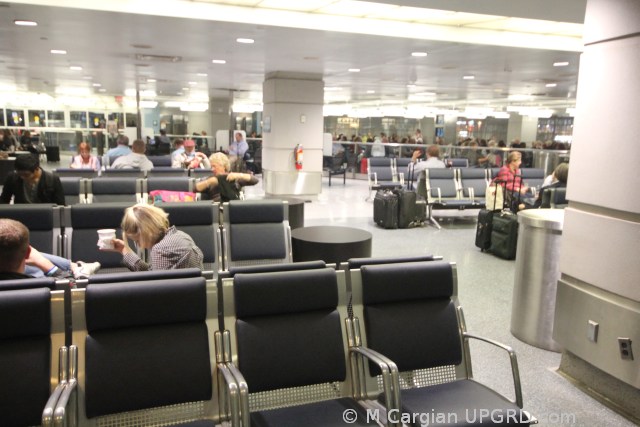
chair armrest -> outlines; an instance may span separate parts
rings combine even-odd
[[[377,172],[373,172],[374,184],[374,185],[378,185],[377,174]]]
[[[359,357],[360,361],[358,364],[358,376],[357,380],[361,389],[363,388],[364,378],[364,364],[360,362],[363,357],[377,364],[382,373],[383,383],[383,387],[386,397],[386,409],[388,414],[392,410],[401,411],[399,376],[397,365],[389,358],[374,350],[364,347],[359,346],[349,347],[349,353],[350,357]],[[388,425],[396,425],[388,422]]]
[[[47,402],[43,411],[41,422],[43,427],[53,427],[53,422],[54,414],[56,407],[58,401],[61,395],[67,384],[67,381],[61,381],[56,387],[53,392],[50,396]]]
[[[405,181],[404,177],[404,173],[403,172],[399,172],[401,173],[398,173],[399,180],[402,186],[404,186]]]
[[[234,377],[238,387],[240,402],[240,417],[242,421],[242,426],[250,426],[250,414],[248,394],[248,386],[242,374],[239,370],[233,363],[227,362],[226,366]]]
[[[222,362],[217,364],[219,382],[225,385],[224,387],[220,387],[221,391],[221,413],[226,407],[226,399],[229,399],[232,426],[240,426],[240,394],[238,384],[234,375],[228,367],[227,363]],[[224,394],[222,396],[222,390],[224,390]]]
[[[64,388],[57,401],[53,415],[54,426],[58,427],[62,427],[68,424],[75,425],[75,420],[71,420],[69,424],[66,421],[68,412],[75,413],[75,411],[68,410],[67,407],[72,395],[75,391],[77,386],[77,380],[73,379],[66,383]]]
[[[520,408],[523,409],[523,403],[520,379],[516,353],[511,347],[490,339],[464,332],[463,336],[466,343],[470,338],[485,342],[493,345],[506,351],[509,355],[514,383],[515,397],[515,401],[511,401]]]

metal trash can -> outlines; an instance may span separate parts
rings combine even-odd
[[[559,261],[560,242],[563,228],[564,209],[530,209],[518,213],[519,231],[517,249],[511,320],[511,333],[517,338],[527,343],[543,349],[559,352],[563,349],[552,338],[556,297],[557,282],[560,278]]]

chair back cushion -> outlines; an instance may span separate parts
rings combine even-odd
[[[262,391],[339,381],[344,381],[346,374],[343,340],[340,317],[337,310],[338,296],[335,270],[329,268],[321,270],[313,270],[256,274],[237,274],[234,279],[234,299],[236,310],[236,328],[238,351],[238,364],[252,392]]]
[[[285,229],[283,223],[278,223],[236,224],[231,226],[229,231],[230,241],[230,257],[232,261],[238,261],[268,259],[282,259],[286,257],[286,248]]]
[[[13,290],[29,289],[42,288],[47,288],[54,291],[56,285],[55,278],[51,277],[39,277],[41,278],[24,279],[8,280],[4,280],[0,281],[0,291]]]
[[[259,223],[282,223],[285,219],[285,209],[282,200],[245,200],[243,201],[230,201],[228,207],[228,222],[232,224]]]
[[[50,375],[51,357],[50,338],[51,324],[50,291],[46,288],[4,291],[0,292],[0,362],[0,410],[3,426],[17,426],[40,425],[42,412],[50,394]]]
[[[438,261],[429,262],[364,266],[361,269],[362,280],[363,306],[368,346],[395,360],[400,372],[446,365],[458,365],[461,361],[462,353],[455,305],[451,299],[453,292],[453,273],[449,263]],[[376,367],[372,372],[377,373]]]
[[[94,285],[88,285],[86,293],[86,313],[87,329],[85,365],[86,369],[86,412],[88,418],[116,413],[195,401],[209,400],[212,395],[212,384],[206,315],[206,297],[205,278],[199,277],[178,280],[163,280]]]
[[[54,208],[53,204],[16,204],[0,206],[0,218],[7,218],[19,221],[29,229],[30,235],[30,243],[39,250],[46,253],[55,253],[56,252],[53,246],[54,228],[60,227],[60,211]]]
[[[203,253],[203,259],[204,263],[215,263],[218,255],[216,252],[215,235],[216,231],[219,227],[216,207],[209,202],[177,202],[156,204],[168,213],[170,223],[190,236]]]

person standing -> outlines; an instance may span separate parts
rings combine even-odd
[[[6,179],[0,198],[0,203],[9,204],[13,196],[15,204],[46,203],[53,203],[61,206],[65,205],[65,199],[63,187],[59,177],[53,173],[45,171],[39,166],[39,156],[29,154],[18,156],[15,161],[15,171],[10,174]]]
[[[245,154],[249,148],[248,144],[245,139],[242,132],[234,132],[234,140],[229,147],[228,153],[230,162],[234,167],[231,169],[238,170],[244,169],[238,163],[243,161]]]

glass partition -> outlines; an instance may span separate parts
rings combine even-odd
[[[59,127],[57,128],[65,127],[65,122],[64,111],[56,111],[48,110],[47,113],[46,126],[49,127]]]
[[[24,110],[10,109],[6,109],[7,119],[7,126],[25,126],[24,114]]]
[[[70,127],[75,128],[87,128],[87,113],[84,111],[71,111],[70,114]]]
[[[6,125],[5,116],[5,111],[4,109],[0,109],[0,126],[4,127]]]
[[[91,128],[105,128],[106,124],[105,115],[102,113],[89,112],[89,123]]]
[[[29,124],[30,127],[39,127],[44,126],[45,116],[45,112],[42,110],[28,110]]]

